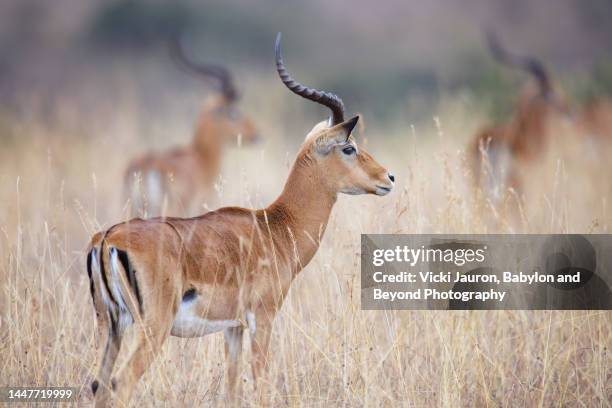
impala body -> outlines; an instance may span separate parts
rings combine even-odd
[[[612,100],[605,98],[600,98],[593,101],[584,107],[580,115],[578,123],[580,132],[585,135],[591,140],[597,143],[609,143],[612,139]]]
[[[570,118],[570,110],[560,91],[555,88],[545,67],[535,58],[516,56],[503,49],[494,36],[489,33],[488,40],[492,53],[496,59],[505,64],[523,69],[530,73],[534,79],[533,83],[529,83],[520,94],[511,117],[506,123],[486,127],[478,132],[469,147],[468,153],[477,187],[482,189],[490,199],[497,203],[509,188],[518,193],[522,191],[521,184],[520,169],[529,163],[537,160],[545,150],[550,136],[552,123],[558,118]]]
[[[222,155],[225,147],[240,140],[249,145],[259,140],[256,129],[251,119],[244,115],[237,107],[238,98],[231,75],[224,67],[208,64],[197,64],[188,58],[180,41],[177,39],[172,42],[171,51],[173,57],[183,66],[191,70],[217,82],[217,89],[206,101],[199,117],[191,144],[162,152],[151,152],[130,162],[125,173],[125,182],[126,198],[130,199],[132,215],[148,216],[163,215],[167,213],[182,214],[190,211],[192,203],[211,198],[214,183],[220,171]]]
[[[339,193],[387,195],[393,187],[394,178],[365,151],[357,147],[351,133],[359,117],[344,121],[344,106],[341,99],[335,95],[302,86],[289,76],[282,61],[279,34],[276,45],[277,69],[283,82],[296,94],[329,107],[332,111],[331,121],[318,123],[307,136],[297,155],[280,196],[268,207],[257,210],[235,207],[224,208],[193,218],[173,218],[135,219],[94,235],[90,244],[87,263],[100,336],[105,340],[96,381],[92,384],[97,406],[104,406],[112,400],[127,403],[138,380],[154,358],[168,336],[196,337],[220,331],[224,332],[228,365],[228,394],[233,395],[238,374],[243,332],[247,327],[251,334],[252,364],[255,385],[264,371],[274,317],[281,307],[293,280],[315,254]],[[111,374],[126,328],[134,327],[135,334],[128,358],[111,379]]]

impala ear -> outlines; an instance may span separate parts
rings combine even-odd
[[[352,131],[356,125],[359,119],[359,115],[358,115],[348,120],[340,123],[328,129],[319,136],[315,142],[317,151],[322,154],[325,155],[329,153],[334,145],[348,141]]]
[[[344,140],[348,140],[348,139],[351,134],[351,133],[359,121],[359,115],[356,115],[351,118],[350,119],[338,124],[331,129],[330,130],[338,128],[338,133],[339,131],[340,135],[344,135]]]

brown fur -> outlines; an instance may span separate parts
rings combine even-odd
[[[258,138],[256,130],[251,120],[240,113],[234,105],[234,102],[220,94],[209,98],[200,115],[191,145],[163,152],[149,153],[130,162],[125,173],[125,181],[127,196],[132,198],[132,213],[144,216],[162,215],[162,204],[165,197],[168,202],[167,213],[183,213],[189,210],[191,205],[195,200],[210,196],[213,184],[220,170],[221,158],[224,146],[237,140],[238,135],[242,135],[243,141],[247,143],[255,142]],[[152,172],[158,175],[160,183],[160,197],[154,197],[151,191],[147,190],[147,174]]]
[[[386,194],[393,187],[392,176],[362,149],[350,157],[342,151],[349,144],[357,148],[354,139],[345,140],[355,124],[355,119],[330,128],[320,124],[315,127],[302,146],[293,165],[282,193],[269,207],[257,210],[234,207],[223,208],[194,218],[157,218],[148,220],[136,219],[118,225],[92,237],[89,252],[101,255],[109,276],[110,251],[117,249],[126,252],[135,271],[139,290],[143,297],[142,314],[138,310],[134,287],[122,278],[122,289],[126,294],[129,313],[134,317],[136,334],[131,355],[111,380],[112,368],[122,341],[122,328],[111,330],[112,320],[118,318],[102,300],[104,288],[96,284],[96,271],[93,278],[94,288],[93,294],[100,335],[105,338],[108,345],[102,354],[97,380],[101,386],[96,395],[96,406],[103,406],[111,400],[127,403],[138,380],[153,360],[170,333],[184,294],[194,290],[198,299],[195,308],[199,317],[209,320],[240,320],[240,326],[226,330],[226,353],[228,365],[228,392],[234,395],[240,357],[241,341],[247,311],[255,315],[256,327],[251,346],[253,376],[256,383],[265,371],[269,343],[274,317],[281,307],[293,280],[315,255],[339,192],[354,194]],[[229,339],[237,339],[239,349],[233,352]],[[108,384],[116,384],[112,390]]]
[[[477,188],[483,188],[488,172],[495,171],[500,164],[495,162],[496,158],[500,151],[504,150],[508,156],[508,160],[505,180],[497,180],[492,182],[501,182],[504,188],[513,188],[519,195],[522,189],[519,172],[520,168],[536,160],[545,150],[550,138],[550,128],[551,122],[558,118],[565,116],[569,117],[570,111],[564,99],[558,91],[544,95],[537,87],[530,85],[523,91],[518,100],[511,118],[505,123],[485,128],[478,132],[469,147],[468,152]]]
[[[581,133],[598,142],[607,142],[612,141],[612,100],[605,98],[599,98],[588,104],[582,111],[578,121],[578,126],[580,127]]]

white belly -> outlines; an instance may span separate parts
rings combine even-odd
[[[193,305],[197,302],[191,301],[189,302],[182,302],[175,318],[171,331],[171,335],[179,337],[198,337],[217,332],[233,327],[237,327],[241,325],[240,321],[236,320],[209,320],[201,318],[192,312]]]

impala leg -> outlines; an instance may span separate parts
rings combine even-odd
[[[133,341],[130,350],[130,354],[123,365],[117,372],[113,380],[111,381],[113,390],[115,394],[115,403],[118,406],[128,406],[132,393],[140,378],[156,357],[169,334],[169,326],[167,330],[155,330],[147,326],[140,325],[140,327],[136,326]]]
[[[97,407],[107,406],[110,395],[110,378],[120,349],[122,338],[122,334],[118,329],[116,317],[113,317],[112,312],[103,299],[105,297],[101,279],[100,270],[95,249],[91,249],[88,255],[87,265],[90,282],[90,289],[94,306],[97,326],[99,355],[98,360],[98,373],[91,385],[92,392],[94,396],[94,405]]]
[[[225,350],[227,366],[227,392],[231,405],[235,405],[236,399],[236,385],[238,377],[240,373],[241,356],[242,352],[243,327],[236,327],[232,328],[229,328],[224,331],[225,346]]]
[[[261,379],[267,373],[268,365],[268,348],[271,335],[273,318],[266,313],[256,313],[256,319],[257,325],[254,336],[251,337],[252,359],[252,366],[254,386],[257,392],[257,399],[261,404],[265,406],[267,405],[262,398],[263,387],[261,383]]]
[[[110,330],[110,319],[107,313],[101,314],[107,318],[105,319],[99,315],[98,320],[99,333],[101,341],[100,342],[101,349],[100,364],[97,379],[92,382],[92,391],[95,397],[95,407],[103,407],[108,406],[110,395],[110,377],[120,349],[122,338],[120,334]]]
[[[116,406],[123,406],[127,407],[134,390],[141,377],[154,360],[170,333],[176,309],[171,305],[161,301],[160,303],[150,303],[149,308],[145,308],[144,316],[140,317],[133,325],[134,333],[127,358],[117,371],[112,382]]]

